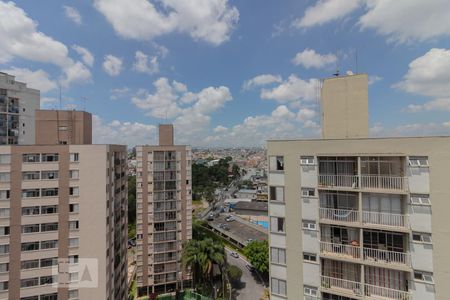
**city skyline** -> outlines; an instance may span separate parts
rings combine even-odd
[[[183,133],[176,136],[177,143],[195,146],[258,146],[273,138],[320,137],[318,97],[318,79],[332,76],[338,68],[343,76],[348,71],[369,73],[369,91],[370,131],[372,136],[445,135],[450,133],[450,91],[446,85],[449,80],[450,53],[449,4],[444,0],[435,0],[432,5],[419,1],[377,1],[309,1],[304,4],[286,0],[281,7],[275,3],[254,3],[247,1],[210,1],[198,12],[199,2],[134,0],[132,6],[123,2],[97,0],[92,2],[47,1],[44,5],[26,1],[0,2],[0,31],[4,37],[0,44],[0,70],[8,72],[31,87],[41,89],[42,108],[59,108],[59,84],[62,88],[62,108],[74,108],[93,112],[93,143],[156,144],[158,123],[174,123],[176,128],[183,128]]]

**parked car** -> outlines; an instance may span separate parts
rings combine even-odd
[[[246,264],[246,268],[251,272],[254,272],[255,270],[255,268],[249,264]]]
[[[250,238],[246,240],[247,245],[248,244],[252,242],[254,240]]]
[[[231,252],[231,254],[230,255],[235,258],[239,258],[239,254],[236,252]]]
[[[208,216],[207,221],[213,221],[214,219],[214,214],[212,213],[211,212]]]
[[[236,219],[232,216],[228,216],[224,219],[228,222],[236,221],[234,220]]]

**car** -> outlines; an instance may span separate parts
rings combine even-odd
[[[253,241],[254,240],[250,238],[246,240],[247,244],[251,243]]]
[[[249,264],[246,264],[246,268],[251,272],[254,272],[255,270],[255,268]]]
[[[230,255],[235,258],[239,258],[239,254],[236,252],[231,252],[231,254]]]
[[[219,223],[217,226],[217,227],[222,228],[223,228],[224,224],[223,223]]]
[[[230,222],[235,221],[235,218],[232,216],[227,216],[225,219],[225,221]]]
[[[222,227],[224,230],[229,231],[230,229],[231,228],[227,225],[225,223]]]
[[[207,220],[209,221],[213,221],[214,219],[214,214],[212,213],[211,212],[208,216]]]

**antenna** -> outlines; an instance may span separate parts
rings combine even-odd
[[[82,101],[82,110],[85,111],[86,111],[86,103],[88,99],[86,96],[83,96],[81,97]]]

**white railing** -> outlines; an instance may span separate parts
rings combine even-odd
[[[321,284],[322,288],[329,289],[333,289],[348,290],[351,294],[361,295],[362,293],[361,287],[361,283],[337,278],[325,276],[321,276]]]
[[[359,212],[356,210],[335,209],[329,208],[320,208],[320,219],[326,219],[335,221],[348,222],[359,222]]]
[[[372,175],[361,175],[361,188],[374,189],[399,190],[406,190],[407,184],[407,178],[405,177],[394,176]]]
[[[388,226],[399,227],[407,227],[408,225],[408,220],[407,215],[400,214],[386,213],[363,211],[362,214],[362,220],[364,224],[372,224]]]
[[[365,295],[370,298],[377,299],[385,299],[406,300],[411,300],[411,296],[410,292],[393,289],[382,287],[366,284],[365,287]]]
[[[320,252],[324,254],[331,253],[336,254],[340,256],[346,256],[350,258],[360,259],[360,247],[353,246],[334,243],[324,242],[320,241]]]
[[[358,176],[356,175],[319,175],[319,186],[330,187],[343,187],[358,188]]]
[[[383,262],[393,264],[400,264],[408,266],[410,266],[410,257],[408,253],[399,252],[383,250],[367,248],[363,248],[364,258],[364,260],[370,260]]]

